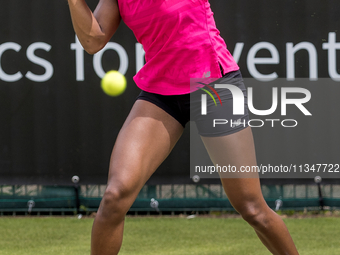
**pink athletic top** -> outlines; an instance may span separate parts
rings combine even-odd
[[[224,73],[226,73],[240,69],[227,49],[225,43],[216,27],[213,15],[208,0],[118,0],[119,4],[120,15],[125,23],[134,33],[137,39],[143,46],[145,53],[146,62],[142,69],[133,77],[138,87],[145,91],[165,95],[176,95],[190,93],[190,78],[200,78],[204,77],[217,78],[221,78],[220,64]]]

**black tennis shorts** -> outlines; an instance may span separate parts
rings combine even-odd
[[[247,127],[249,119],[246,89],[240,71],[234,71],[224,75],[222,78],[218,79],[207,86],[203,87],[204,90],[199,89],[189,94],[179,95],[161,95],[142,91],[137,98],[137,100],[145,100],[158,106],[173,117],[184,127],[188,121],[195,121],[199,134],[206,137],[215,137],[228,135],[239,131]],[[215,88],[217,84],[227,84],[235,86],[237,91],[242,91],[243,95],[243,113],[234,114],[233,110],[234,106],[233,102],[235,97],[229,89],[225,88]],[[206,107],[202,107],[202,95],[206,94],[205,98]],[[205,114],[202,114],[203,108],[205,108]],[[211,88],[215,89],[212,91]]]

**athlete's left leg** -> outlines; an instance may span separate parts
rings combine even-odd
[[[271,253],[279,255],[294,255],[298,254],[297,250],[291,237],[283,221],[274,211],[269,208],[264,199],[261,190],[259,179],[256,174],[252,173],[249,174],[237,173],[235,174],[221,175],[221,181],[229,200],[233,206],[241,215],[254,229],[259,238]],[[242,166],[256,166],[256,159],[252,133],[250,126],[238,132],[227,136],[217,137],[201,137],[214,164],[214,165],[225,166],[229,165],[234,166],[238,169]]]

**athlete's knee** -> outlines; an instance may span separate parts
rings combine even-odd
[[[102,199],[100,210],[101,215],[105,217],[111,217],[116,216],[114,217],[120,216],[124,217],[126,213],[129,209],[132,203],[130,198],[132,194],[132,191],[124,185],[120,184],[115,184],[117,185],[112,184],[107,187]]]
[[[247,203],[238,210],[244,220],[248,222],[250,225],[256,229],[259,229],[268,228],[270,224],[271,220],[271,212],[270,208],[266,205],[260,205],[253,203],[249,202],[251,203]]]

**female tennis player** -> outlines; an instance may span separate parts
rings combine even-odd
[[[190,116],[188,109],[190,97],[190,78],[210,77],[219,78],[218,83],[236,79],[236,85],[245,92],[238,66],[227,49],[224,41],[219,35],[208,0],[100,0],[94,12],[91,11],[84,0],[68,0],[74,29],[85,50],[90,54],[94,54],[104,47],[116,31],[121,19],[131,28],[137,39],[144,46],[146,63],[133,79],[142,91],[132,108],[118,136],[112,152],[107,187],[94,222],[92,232],[91,255],[109,255],[118,254],[122,243],[125,216],[144,184],[168,155],[182,134],[184,127]],[[280,217],[268,207],[262,195],[259,179],[250,174],[248,178],[231,178],[221,177],[221,182],[232,205],[254,229],[259,238],[272,254],[298,254],[289,232]],[[244,125],[228,126],[215,130],[207,126],[207,120],[198,114],[195,119],[200,134],[214,164],[222,165],[245,166],[256,166],[255,152],[251,128]],[[230,96],[221,93],[222,104],[232,106]],[[246,121],[248,117],[246,110],[244,115],[236,117]],[[209,116],[213,114],[208,105]]]

